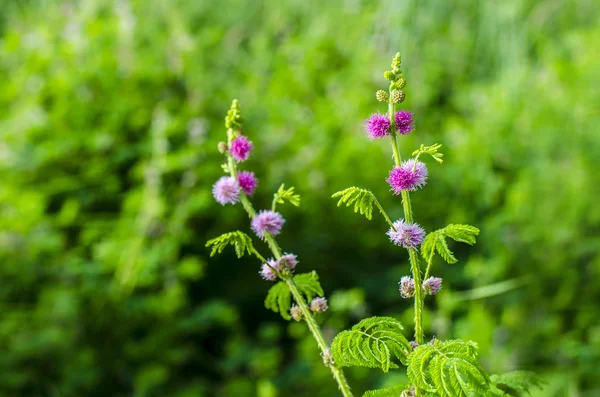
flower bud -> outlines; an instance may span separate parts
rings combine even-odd
[[[329,348],[322,353],[321,354],[323,361],[326,366],[330,366],[335,364],[333,357]]]
[[[227,152],[228,148],[228,146],[226,142],[221,141],[221,142],[218,143],[218,150],[220,153],[224,153]]]
[[[303,314],[300,307],[296,305],[295,305],[290,309],[290,313],[292,317],[295,321],[301,321],[303,318]]]
[[[397,104],[403,102],[405,98],[405,94],[404,91],[393,91],[392,94],[392,103]]]
[[[428,279],[423,282],[422,287],[426,294],[430,295],[434,295],[438,293],[441,289],[442,287],[442,279],[437,277],[429,277]]]
[[[393,72],[391,71],[385,71],[383,75],[385,79],[389,81],[393,81],[395,78],[395,76]]]
[[[406,79],[402,76],[401,76],[396,80],[395,85],[396,88],[401,89],[405,87],[406,83]]]
[[[380,102],[388,102],[389,98],[388,97],[388,93],[382,90],[378,90],[376,93],[376,99]]]
[[[415,397],[416,395],[416,391],[414,387],[413,388],[404,390],[400,395],[400,397]]]

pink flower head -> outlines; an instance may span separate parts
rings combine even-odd
[[[274,270],[280,271],[279,266],[279,262],[271,258],[271,259],[268,260],[268,264],[264,263],[261,268],[261,271],[259,272],[263,279],[270,281],[276,281],[278,278],[277,274]]]
[[[263,210],[258,213],[251,221],[251,227],[257,236],[264,240],[265,236],[265,232],[267,232],[274,236],[279,234],[283,225],[285,221],[281,215],[277,212],[268,210]]]
[[[410,134],[414,129],[414,123],[412,117],[412,112],[402,110],[395,113],[395,123],[397,127],[400,134],[405,135]]]
[[[417,248],[418,245],[422,244],[425,236],[425,232],[418,224],[414,223],[411,224],[407,223],[402,219],[401,219],[393,223],[394,228],[390,228],[387,233],[391,241],[396,245],[402,246],[407,249],[412,248]]]
[[[318,313],[325,312],[328,308],[328,306],[327,299],[323,297],[315,297],[312,301],[310,305],[310,308],[312,312]]]
[[[390,185],[393,192],[397,195],[406,190],[413,191],[425,185],[428,173],[425,164],[419,161],[416,161],[416,167],[414,159],[410,159],[401,163],[401,166],[395,166],[390,172],[389,176],[386,180]]]
[[[212,192],[214,197],[216,201],[222,205],[229,203],[234,204],[239,201],[239,197],[240,187],[237,181],[232,177],[228,177],[224,176],[219,179],[213,186]]]
[[[386,136],[390,135],[390,122],[387,116],[377,113],[371,115],[365,122],[365,129],[370,139],[382,138]]]
[[[281,257],[279,261],[281,262],[281,266],[283,267],[287,267],[291,270],[293,270],[296,266],[298,262],[297,257],[296,255],[287,253]]]
[[[409,276],[403,276],[400,281],[399,284],[400,293],[403,298],[410,298],[414,296],[415,288],[415,286],[413,278]]]
[[[245,171],[240,171],[237,176],[238,182],[243,192],[248,195],[252,195],[257,187],[258,183],[258,180],[253,172]]]
[[[234,159],[238,162],[244,161],[248,159],[250,155],[250,153],[253,148],[253,144],[245,135],[240,135],[231,141],[230,149],[230,153]]]
[[[428,279],[423,282],[423,288],[428,295],[434,295],[438,293],[441,289],[442,287],[442,279],[437,277],[429,277]]]

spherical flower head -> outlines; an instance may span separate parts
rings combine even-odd
[[[414,295],[415,290],[415,286],[413,278],[409,276],[403,276],[400,281],[399,283],[400,287],[400,293],[403,298],[412,298]]]
[[[258,183],[258,180],[253,172],[244,171],[240,171],[237,176],[238,182],[243,192],[248,195],[252,195],[257,187]]]
[[[238,162],[244,161],[248,159],[250,155],[250,153],[253,148],[253,144],[245,135],[240,135],[231,141],[230,149],[230,153],[233,158]]]
[[[399,166],[395,166],[390,172],[389,176],[386,180],[390,185],[393,192],[397,195],[406,190],[413,191],[425,185],[428,174],[428,172],[425,164],[419,161],[416,161],[416,167],[414,158],[405,161]]]
[[[425,232],[417,223],[406,223],[402,218],[393,223],[394,228],[390,228],[387,234],[395,245],[398,245],[408,249],[411,248],[417,248],[421,244],[422,244],[425,237]]]
[[[428,279],[423,282],[423,288],[425,292],[429,295],[434,295],[438,293],[441,289],[442,287],[442,278],[434,277],[429,277]]]
[[[222,205],[229,203],[234,204],[239,201],[239,197],[240,187],[237,181],[232,177],[228,177],[224,176],[219,179],[213,186],[212,192],[214,197],[216,201]]]
[[[280,258],[281,267],[286,267],[291,270],[293,270],[296,266],[298,262],[297,257],[296,255],[287,253]]]
[[[315,297],[311,302],[310,307],[311,311],[315,312],[316,313],[320,313],[325,312],[328,308],[328,306],[327,299],[323,297]]]
[[[258,213],[251,221],[251,227],[257,236],[264,240],[265,236],[265,232],[267,232],[274,236],[279,234],[283,225],[285,221],[281,215],[277,212],[268,210],[263,210]]]
[[[399,133],[403,135],[407,135],[411,133],[414,129],[414,122],[412,118],[413,112],[402,110],[395,113],[395,117],[394,117],[397,128]]]
[[[280,269],[279,265],[280,266],[279,262],[273,259],[269,259],[268,264],[266,263],[262,265],[261,270],[260,272],[259,272],[263,279],[270,281],[277,281],[278,277],[276,272],[275,271],[275,270],[279,271]]]
[[[300,307],[296,305],[293,305],[290,310],[290,313],[292,317],[295,321],[301,321],[303,318],[303,314]]]
[[[387,116],[378,113],[376,114],[372,114],[365,122],[365,129],[370,139],[382,138],[390,135],[390,122]]]

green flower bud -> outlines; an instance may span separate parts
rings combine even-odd
[[[227,152],[228,148],[228,146],[226,142],[221,141],[221,142],[218,143],[218,150],[220,153],[224,153]]]
[[[395,76],[393,72],[389,71],[385,71],[383,76],[384,76],[385,79],[389,81],[393,81],[395,78]]]
[[[394,84],[397,89],[401,89],[405,87],[406,83],[404,76],[400,76]]]
[[[404,91],[393,91],[392,94],[392,103],[397,104],[403,102],[405,99],[405,95]]]
[[[226,128],[236,129],[240,129],[242,125],[242,120],[239,109],[239,101],[236,99],[234,99],[225,119],[225,124]]]
[[[401,63],[401,58],[400,53],[396,53],[396,54],[393,59],[391,66],[394,69],[396,69],[400,67]]]
[[[376,99],[380,102],[388,102],[389,98],[388,97],[388,93],[382,90],[378,90],[376,93]]]

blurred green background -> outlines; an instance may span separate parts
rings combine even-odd
[[[234,229],[248,230],[248,221],[240,207],[219,207],[209,189],[221,173],[217,142],[224,139],[223,119],[232,98],[240,98],[247,133],[257,146],[245,168],[254,170],[261,180],[254,205],[265,208],[280,182],[295,186],[303,198],[301,208],[283,208],[287,222],[280,239],[284,250],[299,255],[301,271],[317,270],[330,301],[330,311],[322,319],[327,339],[367,315],[393,315],[411,324],[411,302],[400,299],[396,282],[409,271],[405,253],[387,242],[386,224],[379,216],[370,222],[348,210],[335,208],[331,193],[352,185],[373,189],[394,219],[401,217],[401,206],[384,181],[392,162],[388,143],[366,141],[361,124],[370,113],[386,109],[374,100],[374,91],[387,86],[381,75],[399,50],[408,82],[405,107],[415,112],[417,132],[401,141],[404,156],[421,144],[443,143],[444,165],[430,164],[430,183],[412,196],[416,219],[429,231],[453,222],[474,224],[483,230],[476,247],[452,245],[461,262],[450,266],[438,262],[433,274],[445,278],[444,291],[427,303],[427,335],[473,339],[480,345],[483,364],[491,372],[528,368],[543,374],[549,386],[536,396],[600,397],[600,205],[600,6],[595,0],[499,1],[453,0],[312,1],[104,0],[68,1],[2,0],[0,10],[0,396],[255,396],[260,397],[337,396],[334,384],[305,328],[262,307],[269,284],[258,277],[259,263],[248,257],[238,261],[232,251],[209,260],[205,240]],[[400,369],[384,375],[376,370],[354,369],[347,372],[356,393],[404,380]]]

